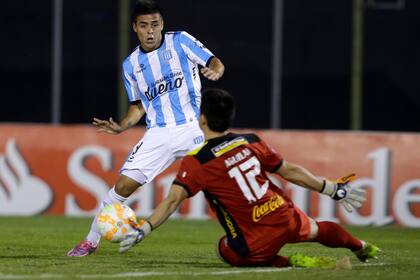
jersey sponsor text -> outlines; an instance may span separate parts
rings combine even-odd
[[[284,204],[284,199],[280,196],[276,194],[276,195],[271,197],[270,200],[269,200],[264,203],[260,205],[257,205],[253,207],[252,218],[254,222],[258,222],[259,221],[265,216],[273,212]]]

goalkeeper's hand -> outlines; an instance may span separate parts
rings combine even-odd
[[[150,223],[147,221],[141,220],[139,224],[136,221],[130,220],[130,224],[133,229],[134,230],[126,234],[125,238],[120,243],[119,253],[123,253],[127,251],[132,247],[144,239],[150,233],[152,229]]]
[[[356,177],[354,173],[340,178],[335,181],[324,180],[324,186],[321,192],[322,194],[329,195],[331,198],[340,202],[348,212],[352,212],[354,208],[360,208],[366,200],[365,195],[365,191],[361,189],[356,189],[351,187],[348,183]]]

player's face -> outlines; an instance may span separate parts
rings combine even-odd
[[[140,42],[141,47],[146,51],[151,51],[159,47],[162,39],[163,21],[162,17],[158,12],[153,14],[141,15],[137,17],[135,22],[133,24],[133,30],[135,31]]]

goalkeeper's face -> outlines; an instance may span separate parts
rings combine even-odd
[[[138,38],[140,42],[141,47],[146,51],[151,51],[157,49],[160,45],[162,40],[163,20],[159,13],[153,13],[155,14],[139,15],[136,20],[133,24],[133,29],[136,33]]]

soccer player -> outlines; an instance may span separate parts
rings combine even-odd
[[[308,242],[317,242],[326,246],[348,248],[362,261],[377,257],[380,248],[356,238],[335,222],[317,222],[298,209],[284,191],[271,183],[265,172],[274,173],[293,183],[328,196],[341,202],[348,212],[361,206],[365,199],[363,190],[352,189],[348,182],[354,178],[354,174],[342,178],[337,181],[321,180],[303,167],[285,160],[255,134],[236,134],[227,132],[234,115],[234,102],[232,96],[224,90],[212,89],[203,92],[201,107],[200,126],[205,134],[205,144],[190,153],[183,159],[175,180],[168,195],[155,210],[147,221],[135,226],[137,230],[130,234],[120,244],[120,252],[125,252],[162,224],[176,209],[184,199],[195,195],[198,191],[203,191],[207,200],[216,213],[219,221],[227,234],[218,241],[218,253],[222,260],[233,266],[273,266],[328,267],[335,264],[334,259],[322,257],[310,257],[298,254],[289,257],[278,255],[279,250],[287,243]]]
[[[124,203],[131,194],[142,185],[152,180],[176,160],[195,148],[203,142],[204,138],[198,124],[199,113],[201,98],[201,85],[199,72],[209,80],[216,81],[224,75],[224,65],[213,53],[191,35],[183,31],[163,33],[164,23],[161,10],[155,1],[143,0],[138,2],[134,8],[132,26],[139,40],[139,46],[123,61],[123,79],[130,104],[127,114],[119,124],[112,119],[106,120],[94,119],[93,124],[98,127],[97,131],[112,134],[118,134],[138,123],[142,116],[146,114],[147,131],[144,136],[133,149],[120,171],[121,175],[116,183],[102,202],[98,211],[106,205],[116,202]],[[81,257],[86,256],[94,252],[98,246],[100,240],[100,236],[96,229],[96,217],[91,226],[90,232],[84,240],[66,254],[72,257]]]

